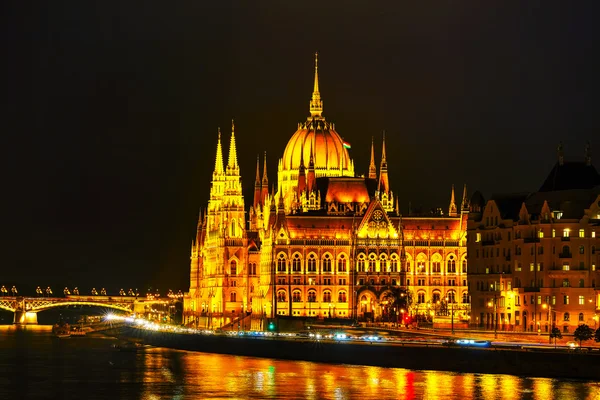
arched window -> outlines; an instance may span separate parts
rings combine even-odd
[[[380,257],[380,271],[383,272],[389,272],[388,267],[388,262],[387,258],[385,254],[382,254]]]
[[[316,302],[316,291],[312,290],[309,290],[308,295],[308,302]]]
[[[338,294],[338,302],[341,303],[346,303],[347,301],[347,297],[346,292],[342,291],[341,290]]]
[[[562,247],[562,253],[560,253],[564,256],[570,255],[570,247],[566,245]]]
[[[585,252],[585,248],[582,244],[580,247],[579,245],[579,254],[584,254]]]
[[[441,264],[439,260],[436,260],[432,262],[432,271],[430,272],[438,274],[441,272]]]
[[[372,252],[369,256],[369,261],[368,272],[375,272],[376,270],[376,258],[374,254]]]
[[[391,272],[396,273],[394,272],[398,272],[398,258],[396,254],[392,254],[391,259]]]
[[[230,295],[230,302],[236,302],[236,292],[231,292]]]
[[[301,292],[298,290],[294,290],[292,294],[292,302],[301,302],[302,296],[301,297]]]
[[[358,257],[357,266],[357,271],[360,272],[365,272],[365,258],[364,254],[360,254]]]
[[[434,291],[432,295],[432,299],[433,303],[436,303],[440,301],[441,296],[439,291]]]
[[[331,272],[331,258],[329,254],[325,254],[324,256],[323,263],[322,271],[325,272]]]
[[[345,272],[347,271],[346,264],[347,266],[347,261],[344,254],[340,254],[338,260],[338,272]]]
[[[417,261],[416,272],[416,273],[421,274],[425,274],[426,272],[426,265],[425,261]]]
[[[448,303],[455,303],[456,301],[455,291],[451,290],[447,292],[446,299]]]
[[[330,303],[331,301],[331,292],[329,291],[324,291],[323,294],[323,302],[326,303]]]
[[[456,263],[454,255],[450,255],[447,262],[447,273],[456,273]]]
[[[236,275],[237,273],[237,264],[235,260],[232,260],[230,263],[230,274],[232,275]]]
[[[584,315],[583,313],[579,313],[578,320],[580,322],[584,322]]]
[[[308,272],[316,272],[316,258],[314,254],[310,254],[308,258],[307,265],[308,263]]]
[[[462,263],[462,273],[465,274],[467,273],[467,262],[466,258],[463,258]]]
[[[301,272],[301,259],[299,254],[295,254],[292,261],[292,268],[293,272]]]
[[[286,271],[286,264],[287,264],[285,255],[283,254],[279,254],[277,262],[277,271],[285,273]]]
[[[570,321],[570,314],[567,312],[565,312],[563,317],[563,321],[568,322],[566,321]]]
[[[417,303],[421,304],[425,303],[425,292],[418,292],[417,295]]]
[[[286,292],[283,290],[277,292],[277,302],[286,302]]]
[[[463,304],[467,304],[471,301],[469,301],[469,297],[468,292],[463,292],[462,297],[462,302]]]

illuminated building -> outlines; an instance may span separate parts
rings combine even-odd
[[[546,332],[554,326],[565,332],[573,332],[578,325],[585,324],[593,328],[598,328],[599,295],[600,235],[600,176],[591,163],[591,151],[587,145],[584,162],[565,162],[561,144],[558,151],[558,161],[537,193],[496,195],[486,202],[478,191],[471,199],[471,210],[468,223],[469,281],[472,298],[471,323],[499,330],[535,331]]]
[[[264,318],[287,317],[338,318],[379,320],[404,315],[427,315],[451,308],[456,311],[456,322],[468,315],[469,298],[466,283],[466,223],[468,212],[466,189],[460,206],[456,206],[453,187],[448,215],[400,216],[397,196],[391,191],[384,136],[379,170],[376,165],[374,142],[370,148],[371,156],[367,177],[357,175],[346,143],[335,129],[335,125],[325,119],[319,86],[317,60],[315,61],[314,87],[307,120],[300,124],[288,143],[278,164],[277,189],[269,190],[265,155],[262,174],[257,160],[254,197],[246,218],[233,124],[227,166],[224,162],[220,131],[218,137],[216,159],[208,205],[199,219],[197,235],[192,244],[190,289],[184,300],[185,321],[203,327],[219,327],[241,318],[255,329],[264,328]],[[413,300],[409,310],[390,309],[393,297],[402,295],[400,289],[408,290]]]

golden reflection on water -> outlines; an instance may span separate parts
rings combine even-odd
[[[541,400],[558,398],[573,399],[585,399],[600,398],[600,388],[593,383],[577,382],[563,382],[551,379],[535,378],[528,379],[507,375],[489,375],[467,374],[433,371],[416,371],[363,366],[339,365],[187,352],[151,348],[137,355],[144,367],[143,375],[144,389],[141,399],[152,400],[165,397],[156,397],[156,385],[173,385],[179,395],[167,397],[172,399],[195,398],[218,398],[241,399],[255,398],[346,399],[486,399],[496,399],[503,400],[523,398]]]

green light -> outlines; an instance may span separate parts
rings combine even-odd
[[[272,331],[273,330],[275,329],[275,325],[274,322],[269,322],[268,329]]]

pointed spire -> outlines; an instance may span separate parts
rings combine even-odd
[[[591,146],[589,141],[586,142],[585,151],[585,163],[587,166],[591,166],[592,165],[591,152]]]
[[[387,163],[386,157],[385,140],[385,131],[383,131],[382,155],[380,167],[380,175],[378,191],[380,192],[389,193],[389,183]]]
[[[452,185],[451,194],[451,198],[449,208],[449,216],[453,217],[457,216],[457,208],[455,202],[455,192],[454,185]]]
[[[558,157],[558,162],[561,167],[564,163],[564,151],[562,141],[560,141],[557,149]]]
[[[267,167],[267,157],[266,152],[265,150],[264,154],[263,173],[262,184],[266,186],[268,186]]]
[[[462,199],[461,206],[461,210],[466,211],[468,211],[469,207],[468,193],[467,190],[467,185],[465,182],[464,186]]]
[[[259,204],[261,204],[261,189],[260,172],[259,168],[260,166],[260,162],[259,155],[257,155],[256,175],[255,180],[255,187],[254,192],[253,207],[256,209]]]
[[[218,129],[218,136],[217,151],[215,165],[214,173],[217,174],[222,174],[224,170],[223,165],[223,158],[221,140],[221,135],[220,126]]]
[[[232,118],[231,132],[230,147],[229,149],[228,168],[237,169],[238,169],[237,154],[235,137],[234,132],[234,122]]]
[[[315,53],[315,66],[314,85],[313,89],[312,98],[310,102],[310,113],[312,118],[322,118],[323,104],[320,94],[319,90],[318,71],[318,53]]]
[[[372,136],[371,156],[371,158],[369,168],[369,173],[368,177],[371,179],[376,179],[377,177],[377,172],[375,163],[374,146],[374,139]]]

